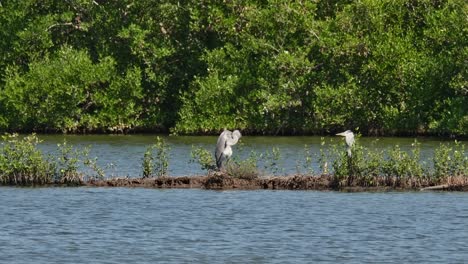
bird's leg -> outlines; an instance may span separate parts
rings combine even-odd
[[[221,173],[225,173],[226,169],[226,166],[227,160],[223,160],[221,164],[221,168],[220,166],[219,170]]]
[[[352,156],[348,156],[347,158],[348,174],[348,186],[351,186],[353,182],[354,178],[354,168],[353,163]]]
[[[225,173],[226,173],[227,168],[229,159],[228,157],[224,157],[221,162],[221,165],[219,169],[217,170],[220,172],[224,174]]]
[[[225,164],[225,168],[227,168],[230,164],[230,157],[226,157]]]

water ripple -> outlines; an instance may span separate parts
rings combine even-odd
[[[0,189],[0,253],[0,263],[241,263],[463,263],[468,257],[466,245],[468,238],[468,193],[352,193],[284,191],[236,191],[164,190],[117,188],[4,188]]]

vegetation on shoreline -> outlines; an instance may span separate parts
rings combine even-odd
[[[104,170],[97,165],[97,158],[89,158],[89,147],[81,150],[69,145],[65,142],[57,146],[58,157],[43,153],[37,148],[37,144],[40,142],[36,135],[34,134],[21,138],[16,134],[7,134],[2,137],[0,149],[0,185],[16,185],[21,186],[44,185],[56,184],[65,185],[80,185],[85,181],[92,179],[104,179]],[[80,164],[85,170],[79,171]]]
[[[468,5],[464,0],[377,0],[352,1],[346,0],[288,1],[176,1],[162,0],[156,4],[152,1],[52,1],[24,0],[20,1],[1,1],[0,9],[0,131],[24,131],[78,133],[95,132],[114,133],[138,131],[169,131],[180,134],[198,134],[217,133],[225,127],[237,128],[246,133],[273,134],[317,134],[358,127],[363,135],[422,134],[468,136],[468,114],[466,12]]]
[[[416,140],[409,151],[404,151],[398,145],[391,149],[377,151],[360,145],[358,140],[352,150],[353,155],[350,159],[346,152],[335,144],[330,146],[323,139],[321,151],[312,156],[306,145],[304,152],[304,161],[298,161],[296,176],[268,176],[281,174],[278,161],[281,155],[280,150],[276,148],[264,153],[251,152],[247,158],[241,159],[235,155],[227,164],[225,171],[219,172],[214,170],[214,162],[211,151],[198,147],[192,147],[192,162],[198,163],[202,169],[207,171],[207,175],[188,180],[183,177],[169,177],[167,173],[169,162],[169,146],[160,136],[142,155],[142,178],[130,178],[126,180],[107,179],[104,169],[97,166],[97,158],[89,158],[89,148],[77,149],[65,142],[57,145],[57,155],[45,154],[36,148],[39,141],[35,134],[21,138],[16,134],[5,134],[0,146],[0,185],[32,186],[37,185],[106,185],[129,186],[133,181],[137,186],[176,187],[199,186],[207,188],[248,188],[250,183],[252,188],[280,188],[311,188],[339,190],[349,188],[370,188],[417,189],[430,186],[446,184],[449,188],[468,185],[468,158],[464,145],[459,142],[452,144],[442,144],[435,150],[432,159],[422,163],[420,155],[420,145]],[[312,160],[316,160],[320,163],[319,170],[311,168]]]
[[[306,146],[304,150],[304,161],[297,161],[297,175],[320,176],[326,176],[329,183],[329,188],[338,189],[353,187],[385,187],[407,189],[412,189],[444,184],[461,185],[468,184],[468,157],[464,144],[456,141],[452,144],[441,144],[434,152],[432,159],[427,161],[422,161],[420,155],[420,144],[415,140],[410,151],[403,150],[397,145],[390,149],[382,150],[377,150],[359,145],[359,141],[356,142],[352,149],[353,154],[351,159],[344,150],[336,145],[328,145],[322,138],[322,146],[319,152],[312,155]],[[256,179],[263,175],[278,175],[277,163],[280,155],[279,150],[274,148],[270,151],[260,154],[254,152],[245,160],[232,160],[223,174],[232,177],[240,179]],[[192,154],[195,158],[200,164],[202,169],[211,168],[210,160],[197,158],[197,154],[210,152],[201,148],[195,148]],[[314,170],[311,166],[311,160],[318,160],[320,169]],[[263,169],[259,169],[259,164],[263,164]]]

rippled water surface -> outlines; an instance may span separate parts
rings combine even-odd
[[[468,258],[468,193],[354,193],[299,191],[235,191],[175,190],[117,188],[20,188],[0,187],[0,263],[248,263],[465,263]]]

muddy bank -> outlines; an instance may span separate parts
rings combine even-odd
[[[251,190],[255,189],[288,190],[326,190],[330,189],[330,184],[329,177],[325,176],[305,176],[299,175],[291,176],[265,177],[249,179],[236,178],[221,174],[212,174],[207,176],[193,176],[146,178],[115,178],[103,180],[91,180],[84,183],[85,186],[106,187],[135,187],[158,188],[188,188],[219,189],[238,189]]]
[[[114,178],[102,180],[90,180],[83,183],[83,185],[89,186],[100,187],[135,187],[158,188],[203,188],[206,181],[207,176],[182,176],[180,177],[168,177],[146,178]]]
[[[376,186],[357,185],[355,184],[348,186],[342,182],[338,182],[330,175],[313,176],[303,175],[280,176],[262,177],[249,179],[245,179],[233,177],[219,173],[214,173],[207,176],[157,177],[159,178],[115,178],[103,180],[89,180],[83,184],[87,186],[102,187],[133,187],[156,188],[197,188],[215,190],[227,190],[232,189],[253,190],[258,189],[281,190],[336,190],[353,192],[362,191],[417,191],[421,190],[432,191],[468,191],[468,180],[464,176],[462,180],[458,179],[455,183],[453,178],[447,183],[436,184],[424,181],[416,183],[412,180],[410,185],[400,182],[397,185],[395,181],[382,181],[382,183]]]
[[[299,175],[291,176],[265,177],[250,179],[245,179],[232,177],[222,174],[215,173],[207,176],[193,176],[146,178],[115,178],[103,180],[91,180],[84,183],[85,186],[108,187],[136,187],[159,188],[192,188],[215,189],[265,189],[312,190],[325,190],[330,189],[329,177],[325,176],[305,176]]]

